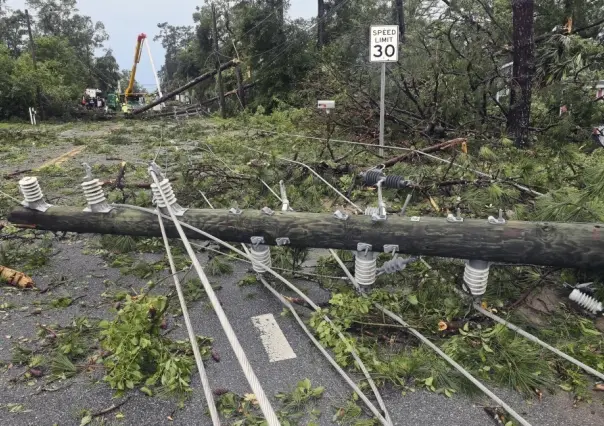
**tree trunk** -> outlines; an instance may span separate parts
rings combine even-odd
[[[513,24],[513,72],[510,89],[510,110],[508,116],[508,131],[514,138],[517,147],[524,147],[528,145],[532,86],[532,78],[534,74],[535,64],[534,37],[534,0],[511,0]]]
[[[165,94],[161,98],[157,99],[151,103],[133,111],[132,114],[137,115],[146,111],[170,99],[188,89],[202,82],[211,78],[218,73],[218,70],[213,70],[198,77],[193,80],[169,93]],[[224,70],[232,67],[237,65],[239,61],[234,59],[221,65],[219,70]]]
[[[212,22],[213,26],[214,52],[216,56],[217,83],[217,89],[219,101],[221,116],[223,119],[226,118],[226,106],[224,96],[224,87],[222,78],[218,42],[217,20],[216,11],[214,3],[212,3]]]
[[[324,0],[318,0],[318,18],[317,16],[318,24],[318,40],[317,44],[319,49],[323,47],[325,39],[325,24],[324,19],[325,11]]]
[[[396,0],[395,4],[396,8],[396,12],[398,21],[399,29],[399,40],[401,43],[404,42],[405,38],[405,28],[404,5],[404,1],[402,0]]]

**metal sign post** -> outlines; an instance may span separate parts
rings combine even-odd
[[[379,26],[371,26],[370,33],[370,62],[382,63],[381,76],[380,122],[379,137],[379,155],[383,157],[384,135],[385,107],[386,64],[388,62],[397,62],[399,54],[399,30],[397,25],[383,25]]]

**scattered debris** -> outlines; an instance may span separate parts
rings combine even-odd
[[[0,282],[8,285],[22,289],[30,289],[34,288],[34,283],[31,277],[21,272],[8,268],[9,267],[0,266]]]

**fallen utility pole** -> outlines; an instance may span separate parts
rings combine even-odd
[[[132,114],[137,115],[146,111],[172,98],[190,88],[200,83],[213,77],[217,74],[219,70],[222,71],[235,66],[239,61],[234,59],[223,64],[218,68],[202,75],[198,77],[184,85],[168,93],[157,99],[153,102],[140,108],[133,111]]]
[[[181,115],[199,111],[200,107],[217,101],[220,97],[216,97],[205,100],[198,103],[176,111],[158,113],[147,117],[149,118],[159,118],[168,116]],[[229,97],[233,95],[238,94],[239,90],[235,89],[224,94],[225,98]],[[246,90],[254,86],[256,83],[251,83],[246,85],[241,89]]]
[[[368,216],[351,216],[346,220],[338,219],[331,214],[287,212],[275,212],[270,216],[260,211],[248,210],[236,215],[226,210],[189,209],[180,220],[222,239],[231,242],[249,243],[254,236],[262,236],[268,245],[277,245],[276,239],[288,237],[291,247],[356,250],[358,243],[370,244],[373,251],[382,252],[385,245],[399,245],[399,253],[512,263],[587,269],[604,269],[604,238],[600,235],[604,224],[533,222],[509,221],[503,224],[494,224],[486,220],[468,219],[458,222],[451,222],[444,218],[389,216],[387,220],[374,223]],[[8,220],[14,224],[42,230],[155,237],[162,236],[155,215],[120,207],[105,214],[84,212],[81,207],[53,206],[44,213],[19,207],[9,213]],[[168,237],[177,238],[178,234],[174,225],[166,223]],[[199,235],[187,230],[187,237],[200,239]]]

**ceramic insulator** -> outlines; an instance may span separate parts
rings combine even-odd
[[[24,177],[19,182],[19,186],[22,194],[23,194],[26,203],[35,203],[41,201],[43,198],[43,194],[37,179],[36,177]]]
[[[81,185],[83,188],[85,197],[89,205],[89,207],[106,201],[106,198],[102,189],[102,185],[99,179],[95,179],[82,183]]]
[[[272,264],[270,249],[270,247],[265,245],[252,245],[251,249],[252,265],[254,271],[258,273],[262,273],[266,272],[266,268],[270,268]]]
[[[570,299],[578,304],[587,310],[595,314],[603,310],[603,306],[602,302],[597,301],[596,299],[584,293],[577,289],[574,289],[571,293],[569,297]]]
[[[161,208],[166,208],[167,205],[172,206],[177,202],[172,186],[169,180],[167,178],[159,183],[162,190],[166,197],[168,204],[165,203],[160,191],[160,189],[155,183],[151,184],[151,188],[153,193],[153,201]]]
[[[480,260],[471,260],[466,262],[464,273],[464,281],[466,289],[474,296],[481,296],[486,292],[487,284],[488,284],[489,270],[490,266],[488,262]]]
[[[374,284],[376,280],[377,264],[377,260],[375,256],[375,253],[371,252],[366,253],[357,252],[355,259],[355,280],[359,286],[369,286]]]

